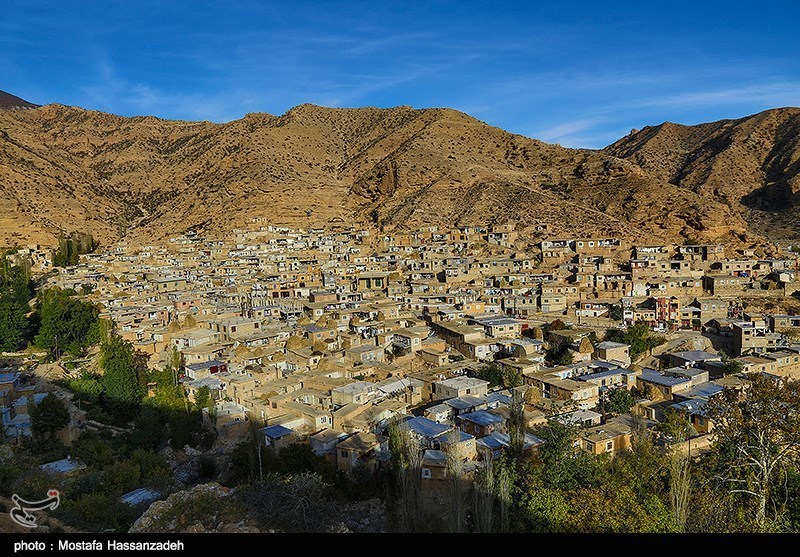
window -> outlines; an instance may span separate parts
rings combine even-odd
[[[422,468],[422,478],[431,478],[431,472],[429,468]]]
[[[341,450],[340,452],[340,456],[343,458],[348,458],[349,456],[349,451],[345,450]]]
[[[232,326],[231,328],[231,332],[236,332],[236,326]]]
[[[605,449],[607,452],[613,450],[613,441],[609,441],[606,443],[606,447]]]

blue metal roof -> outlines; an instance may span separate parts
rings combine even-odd
[[[458,442],[462,442],[466,441],[470,439],[474,439],[474,436],[465,432],[463,432],[458,430],[454,430],[458,433],[459,437]],[[449,441],[448,436],[444,436],[446,437],[441,440],[441,442],[447,444]]]
[[[4,373],[0,374],[0,384],[6,384],[15,382],[19,377],[21,373],[15,372],[10,372],[8,373]]]
[[[149,488],[142,487],[122,495],[119,500],[124,503],[133,506],[144,503],[149,503],[159,498],[160,496],[160,492]]]
[[[286,436],[294,433],[292,430],[281,425],[274,425],[265,427],[260,430],[263,433],[268,437],[275,439],[279,439]]]
[[[463,414],[457,417],[457,419],[469,421],[484,427],[502,422],[502,418],[484,410]]]
[[[435,437],[449,431],[451,427],[438,423],[424,417],[414,417],[405,422],[411,430],[418,434],[428,438]]]
[[[192,364],[185,365],[186,368],[193,370],[199,370],[208,369],[212,367],[217,366],[227,365],[226,363],[218,360],[210,360],[210,361]]]
[[[673,386],[683,384],[691,381],[691,379],[687,377],[676,377],[663,375],[655,370],[646,369],[642,371],[640,376],[642,380],[656,384],[666,386]]]

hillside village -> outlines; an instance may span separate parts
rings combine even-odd
[[[704,417],[703,406],[726,387],[746,390],[749,371],[794,378],[800,377],[800,315],[787,315],[800,292],[796,255],[785,248],[768,257],[757,257],[751,249],[732,254],[722,245],[633,245],[621,238],[550,238],[544,228],[536,252],[518,252],[514,224],[394,233],[366,230],[287,229],[255,221],[223,241],[190,231],[162,245],[137,246],[119,242],[107,250],[81,255],[79,265],[53,269],[49,251],[32,246],[7,257],[49,277],[44,286],[78,290],[98,305],[116,333],[147,355],[152,369],[179,362],[178,380],[190,402],[204,386],[215,401],[203,418],[223,442],[244,438],[255,423],[264,444],[277,450],[290,444],[305,444],[347,474],[359,468],[375,470],[389,458],[387,425],[400,422],[418,440],[424,482],[445,479],[446,453],[454,447],[467,472],[507,450],[511,442],[508,420],[515,404],[522,407],[525,425],[524,452],[533,454],[543,442],[530,431],[553,417],[580,426],[579,448],[593,454],[614,454],[629,448],[638,423],[653,428],[671,411],[685,412],[694,427],[689,450],[702,452],[715,425]],[[10,442],[31,434],[27,408],[51,388],[46,379],[25,387],[25,374],[79,374],[51,364],[30,364],[7,358],[0,373],[0,404],[5,435]],[[73,404],[66,440],[77,438],[85,428],[101,427]],[[646,324],[646,349],[619,340],[636,325]],[[609,402],[620,389],[630,393],[634,402],[627,412],[608,410]],[[752,307],[774,307],[775,311],[754,311]]]

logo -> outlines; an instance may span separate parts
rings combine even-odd
[[[16,505],[9,513],[13,521],[22,526],[28,528],[34,528],[37,526],[36,521],[36,516],[30,513],[43,510],[53,510],[58,507],[60,500],[59,492],[54,489],[50,489],[47,494],[46,498],[41,500],[32,502],[24,500],[16,494],[12,494],[12,500]]]

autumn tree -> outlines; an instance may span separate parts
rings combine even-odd
[[[760,530],[766,530],[768,519],[767,512],[773,491],[777,489],[789,469],[800,461],[800,382],[761,374],[748,374],[751,386],[743,393],[729,387],[710,399],[705,408],[705,414],[714,425],[714,448],[717,452],[719,463],[716,477],[728,487],[731,493],[744,496],[754,502],[753,521]]]

